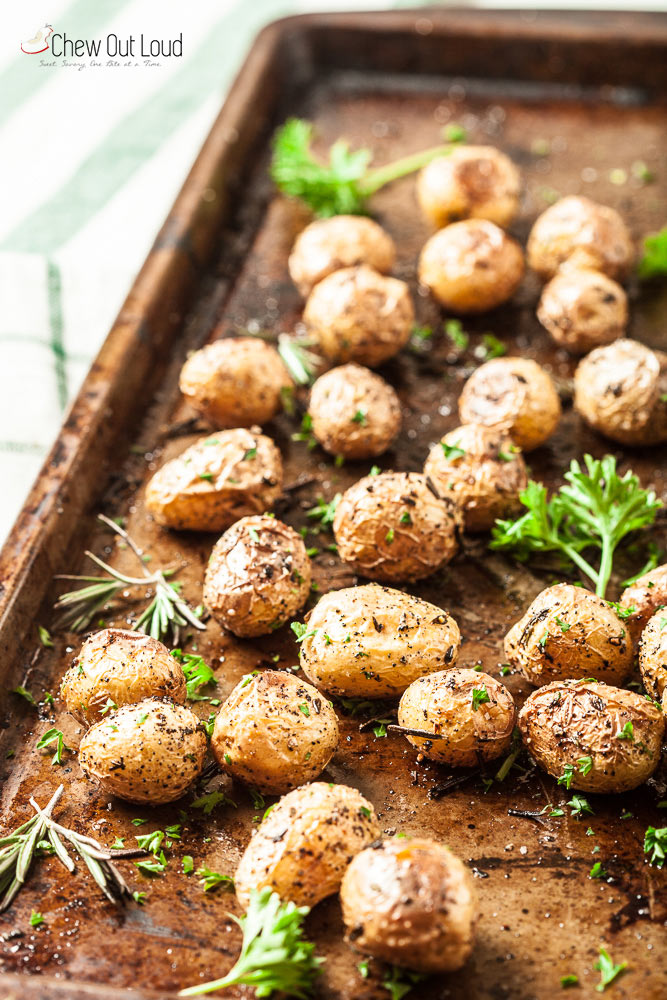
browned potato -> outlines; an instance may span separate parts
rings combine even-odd
[[[642,633],[639,645],[639,666],[644,686],[653,699],[660,701],[667,686],[667,610],[661,610],[651,618]]]
[[[96,780],[104,792],[134,803],[161,804],[179,799],[202,771],[207,745],[204,729],[198,717],[188,708],[157,699],[148,699],[138,703],[126,705],[111,713],[91,728],[82,739],[79,750],[79,763],[87,776]]]
[[[667,564],[663,564],[641,576],[633,583],[624,590],[619,603],[627,617],[624,622],[630,633],[634,642],[638,641],[643,630],[651,617],[662,607],[667,605]]]
[[[250,637],[268,634],[283,624],[300,609],[308,597],[311,581],[311,566],[302,537],[290,527],[270,515],[253,515],[241,519],[225,532],[214,547],[207,566],[204,583],[204,602],[217,620],[237,636]]]
[[[456,767],[473,767],[498,757],[507,751],[511,742],[516,719],[516,709],[511,695],[503,684],[488,674],[469,668],[455,668],[417,678],[405,691],[398,706],[398,724],[413,733],[406,733],[409,742],[430,759]],[[417,732],[431,734],[424,738],[412,734]]]
[[[595,349],[578,364],[574,380],[574,406],[587,423],[603,435],[617,442],[628,445],[650,445],[667,441],[667,355],[655,352],[634,340],[622,339],[609,345]]]
[[[543,444],[557,428],[561,414],[560,400],[550,375],[532,359],[518,357],[500,357],[482,364],[468,379],[464,386],[459,402],[459,413],[463,423],[478,423],[507,431],[516,444],[524,450],[529,451]]]
[[[527,680],[536,686],[555,681],[588,677],[607,683],[620,684],[631,671],[633,662],[633,645],[625,625],[606,601],[583,588],[564,583],[546,588],[540,593],[520,620],[515,623],[505,637],[505,654],[509,662],[518,667]]]
[[[462,968],[472,950],[477,908],[472,876],[462,862],[445,846],[427,839],[393,838],[363,851],[356,856],[344,876],[341,888],[341,903],[348,939],[359,952],[424,973],[449,972]]]
[[[184,364],[180,376],[180,389],[190,404],[214,426],[220,428],[230,428],[264,424],[273,418],[282,408],[281,391],[290,387],[292,383],[286,368],[276,349],[258,338],[248,337],[217,340],[192,354]]]
[[[354,788],[343,785],[316,782],[288,792],[271,810],[254,833],[241,859],[235,877],[236,894],[241,906],[248,907],[250,890],[270,886],[283,900],[310,907],[338,890],[345,870],[356,854],[379,837],[380,831],[373,805]]]
[[[631,238],[626,226],[619,214],[612,208],[598,204],[584,197],[567,196],[546,209],[537,219],[531,231],[527,246],[528,265],[544,279],[552,278],[565,264],[569,268],[588,268],[602,272],[613,278],[622,278],[629,273],[634,254]]]
[[[324,449],[331,454],[353,459],[377,457],[389,447],[399,432],[401,424],[401,411],[399,401],[392,387],[378,375],[359,365],[347,364],[330,370],[318,378],[311,390],[309,406],[313,434]]]
[[[421,170],[417,182],[417,196],[423,215],[439,229],[454,221],[467,218],[479,218],[488,220],[502,227],[508,227],[518,210],[520,187],[519,171],[511,160],[495,147],[465,145],[452,149],[448,155],[433,160]]]
[[[604,793],[629,791],[642,783],[651,775],[658,765],[664,729],[663,713],[643,696],[630,691],[586,680],[553,682],[533,692],[526,701],[518,716],[518,722],[525,744],[538,765],[554,777],[569,776],[571,788],[582,791]]]
[[[280,453],[271,439],[255,431],[240,428],[220,432],[201,439],[157,471],[146,487],[146,507],[160,525],[180,530],[223,531],[241,517],[270,510],[281,493],[283,473]]]
[[[424,474],[435,486],[440,495],[451,497],[463,511],[465,530],[472,532],[491,530],[496,519],[516,515],[521,509],[519,495],[527,486],[526,466],[520,450],[505,430],[477,424],[465,424],[446,434],[431,450],[424,466]]]
[[[549,332],[557,344],[573,354],[584,354],[599,346],[611,343],[624,335],[628,320],[627,294],[617,282],[597,271],[580,269],[568,270],[556,275],[544,288],[537,310],[538,320]]]
[[[90,725],[98,721],[111,710],[152,697],[166,697],[182,705],[186,698],[186,683],[182,668],[161,642],[141,632],[121,629],[108,628],[89,636],[83,644],[78,655],[63,677],[60,692],[69,712],[80,722]]]
[[[305,305],[303,318],[311,336],[315,338],[324,354],[334,362],[356,361],[361,364],[376,367],[396,354],[408,342],[414,322],[414,309],[407,284],[394,278],[383,276],[371,267],[362,265],[340,269],[330,274],[315,286]]]
[[[390,272],[395,263],[396,250],[393,240],[374,220],[363,216],[340,215],[329,218],[316,220],[306,227],[297,237],[288,261],[289,274],[303,297],[307,297],[318,282],[336,270],[363,264],[368,265],[381,274]]]
[[[458,507],[448,498],[440,498],[429,486],[425,476],[415,473],[390,472],[363,478],[345,492],[336,509],[333,528],[340,558],[354,567],[357,572],[372,579],[388,582],[417,580],[427,576],[452,559],[458,549],[458,535],[462,526],[462,516]]]
[[[400,695],[415,678],[453,665],[458,654],[461,639],[457,622],[442,609],[411,595],[375,584],[368,584],[329,592],[306,617],[307,629],[300,646],[300,664],[307,677],[328,692],[342,697],[383,698]]]
[[[519,245],[494,223],[481,219],[470,219],[450,225],[434,234],[423,247],[419,262],[419,280],[445,308],[461,313],[481,313],[497,307],[513,296],[523,276],[523,253]]]

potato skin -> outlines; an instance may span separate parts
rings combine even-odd
[[[411,683],[402,696],[398,710],[398,722],[400,726],[435,734],[432,740],[406,734],[408,741],[429,759],[456,767],[473,767],[501,756],[509,749],[516,720],[516,708],[510,693],[503,684],[488,674],[469,668],[455,668],[420,677]],[[489,700],[473,707],[473,691],[486,691]]]
[[[370,367],[376,367],[395,355],[408,342],[414,322],[414,308],[407,285],[397,279],[383,276],[365,264],[334,271],[315,286],[305,305],[303,319],[309,332],[318,342],[320,348],[331,361],[340,362],[354,361]]]
[[[439,494],[452,498],[463,511],[465,530],[471,532],[487,531],[493,527],[496,519],[517,515],[521,509],[519,495],[527,486],[526,466],[520,450],[506,431],[480,424],[465,424],[447,433],[431,450],[424,466],[424,473],[434,484]],[[451,453],[450,448],[460,448],[465,454]]]
[[[109,701],[116,707],[135,703],[151,697],[166,698],[182,705],[186,699],[186,682],[182,668],[163,643],[141,632],[112,628],[107,628],[89,636],[82,645],[80,651],[62,679],[60,693],[70,713],[80,722],[88,726],[102,719],[109,712]]]
[[[146,506],[158,524],[177,530],[223,531],[241,517],[270,510],[281,493],[283,477],[282,462],[279,450],[271,439],[255,431],[239,428],[219,432],[200,440],[160,468],[148,483],[145,496]]]
[[[624,335],[628,320],[627,295],[622,287],[606,275],[593,270],[575,269],[559,273],[544,287],[537,311],[537,318],[549,332],[556,343],[573,354],[585,354],[597,347],[611,343]]]
[[[302,537],[285,523],[267,515],[253,515],[242,518],[226,531],[214,546],[206,569],[203,594],[205,604],[217,620],[228,630],[240,637],[253,637],[268,634],[289,619],[303,606],[309,595],[311,580],[311,566]]]
[[[457,658],[461,640],[458,624],[441,608],[405,593],[375,583],[328,592],[306,617],[307,633],[300,646],[300,664],[305,674],[312,682],[326,691],[339,696],[378,698],[398,696],[418,677],[451,666]]]
[[[318,378],[311,389],[309,408],[313,434],[322,447],[331,454],[353,459],[371,458],[382,454],[391,444],[399,432],[401,425],[401,407],[395,392],[385,380],[368,369],[355,364],[347,364],[332,369]]]
[[[441,305],[458,313],[480,313],[493,309],[510,299],[517,289],[523,275],[523,253],[519,245],[494,223],[481,219],[470,219],[446,226],[431,237],[422,249],[419,261],[419,281],[426,286]]]
[[[573,767],[571,787],[585,792],[612,793],[628,791],[638,786],[650,776],[658,765],[665,722],[660,711],[648,700],[632,691],[585,680],[554,682],[533,692],[526,701],[518,716],[518,724],[527,748],[540,767],[554,777],[561,777],[567,764]],[[592,767],[585,776],[578,768],[582,757],[592,757]],[[617,738],[629,721],[633,727],[633,740]]]
[[[289,272],[302,297],[307,297],[317,283],[335,271],[365,263],[383,275],[389,273],[395,264],[396,250],[393,240],[374,220],[363,216],[340,215],[311,222],[297,237],[288,261]]]
[[[458,549],[458,536],[462,526],[462,511],[448,498],[440,498],[429,486],[425,477],[416,473],[388,472],[363,478],[344,493],[336,509],[333,526],[339,557],[366,577],[385,582],[418,580],[427,576],[452,559]]]
[[[620,215],[613,209],[579,196],[566,196],[545,210],[537,219],[530,233],[527,245],[528,265],[544,279],[552,278],[562,267],[589,268],[603,273],[612,278],[623,279],[629,272],[634,254],[632,243],[628,230]]]
[[[462,862],[445,846],[427,839],[394,839],[367,848],[355,857],[344,876],[341,888],[341,904],[348,941],[360,952],[424,973],[451,972],[462,967],[472,951],[477,904],[472,877]]]
[[[514,624],[505,637],[505,655],[508,661],[517,667],[531,684],[538,686],[554,681],[592,677],[608,684],[621,684],[633,668],[633,645],[625,625],[605,600],[582,588],[563,583],[544,589],[531,604],[522,618]]]
[[[276,349],[258,338],[227,338],[213,342],[190,356],[181,369],[179,387],[187,401],[216,428],[230,428],[262,425],[270,420],[282,409],[281,390],[292,385],[288,372]]]
[[[651,617],[642,633],[639,643],[638,657],[639,667],[644,687],[654,700],[660,701],[667,686],[667,612],[663,610]]]
[[[131,802],[143,804],[162,804],[178,800],[202,771],[207,744],[203,727],[197,716],[188,708],[157,699],[147,699],[136,704],[125,705],[93,726],[82,739],[79,750],[79,763],[88,777],[96,779],[105,793]]]
[[[459,413],[463,423],[478,423],[507,431],[518,446],[525,451],[533,450],[545,442],[556,429],[561,415],[560,401],[550,375],[532,359],[516,357],[501,357],[485,362],[467,380],[459,400]]]
[[[345,870],[354,856],[379,837],[380,830],[373,805],[354,788],[342,785],[314,782],[291,791],[276,804],[255,831],[242,857],[235,875],[236,895],[242,907],[247,908],[251,889],[269,886],[284,900],[311,907],[338,890]]]
[[[424,216],[438,229],[458,220],[469,218],[486,219],[502,227],[508,226],[518,211],[520,187],[520,175],[514,163],[498,149],[488,146],[465,145],[452,149],[450,154],[433,160],[422,169],[417,180],[417,198]]]
[[[631,613],[623,620],[635,643],[639,640],[641,634],[649,620],[661,606],[667,606],[667,564],[663,564],[643,575],[623,591],[619,603],[622,609]]]

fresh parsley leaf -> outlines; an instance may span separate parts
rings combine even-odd
[[[475,713],[482,704],[490,702],[490,698],[485,686],[481,686],[480,688],[472,688],[472,708]]]
[[[500,340],[490,333],[485,333],[482,338],[482,345],[479,354],[485,361],[504,356],[507,352],[507,348]]]
[[[576,818],[579,818],[585,815],[593,815],[594,811],[584,796],[577,793],[567,803],[572,809],[571,815]]]
[[[32,910],[30,918],[30,925],[35,928],[39,926],[44,923],[44,919],[41,913],[37,911]]]
[[[466,350],[469,344],[469,334],[464,331],[461,321],[457,319],[446,320],[444,325],[445,333],[456,347],[462,351]]]
[[[657,233],[647,235],[644,239],[644,251],[637,268],[640,279],[645,280],[657,277],[663,277],[667,275],[667,225]]]
[[[603,878],[608,874],[603,868],[601,862],[595,862],[595,863],[590,870],[589,877],[593,879]]]
[[[38,741],[36,745],[37,749],[42,749],[50,745],[55,742],[56,746],[55,754],[52,759],[52,765],[62,765],[63,761],[62,756],[65,751],[72,751],[64,742],[63,732],[55,728],[50,728]]]
[[[561,987],[565,989],[577,985],[579,981],[578,976],[574,974],[568,974],[561,977],[560,980]]]
[[[40,625],[37,625],[38,632],[40,641],[42,645],[47,648],[53,648],[54,644],[51,638],[49,631],[44,627]]]
[[[657,829],[650,825],[645,832],[644,847],[644,853],[649,854],[650,852],[649,864],[654,865],[659,868],[663,868],[667,854],[667,827]]]
[[[215,872],[204,866],[198,869],[196,874],[204,888],[204,892],[208,892],[222,887],[226,891],[232,891],[234,887],[234,881],[232,877]]]
[[[213,670],[209,667],[201,656],[189,653],[185,653],[179,648],[171,650],[171,655],[180,663],[186,678],[186,686],[187,698],[194,701],[207,700],[207,697],[198,693],[200,688],[209,685],[215,686],[217,682]]]
[[[627,963],[615,964],[604,947],[600,945],[599,954],[600,956],[593,967],[601,973],[601,977],[600,981],[595,988],[597,992],[602,992],[627,968]]]
[[[588,775],[592,768],[593,761],[591,756],[584,756],[577,759],[578,769],[580,773],[584,776]]]
[[[626,740],[630,742],[634,742],[634,727],[632,721],[626,721],[623,727],[616,735],[619,740]]]
[[[327,527],[333,523],[337,506],[342,497],[342,493],[337,493],[331,501],[327,502],[322,498],[319,498],[316,506],[306,511],[306,515],[309,519],[317,520],[322,527]]]
[[[558,778],[557,785],[564,785],[569,790],[571,785],[574,774],[574,766],[570,764],[564,764],[564,771],[562,776]]]
[[[352,418],[352,422],[359,424],[361,426],[365,426],[367,422],[367,415],[365,411],[358,409]]]
[[[424,974],[418,973],[407,969],[392,965],[387,971],[382,981],[382,985],[389,993],[392,1000],[400,1000],[413,990],[414,986],[422,981],[426,978]]]
[[[236,803],[220,791],[213,791],[198,798],[192,802],[192,808],[201,809],[205,815],[209,815],[217,806],[224,804],[236,808]]]
[[[193,857],[189,855],[185,855],[182,859],[182,866],[184,875],[189,875],[193,872],[194,868],[194,861]]]
[[[440,444],[446,459],[450,460],[462,457],[466,454],[465,450],[457,445],[450,445],[441,440]]]
[[[16,688],[12,689],[12,693],[18,694],[22,697],[32,705],[37,707],[37,703],[32,693],[22,686],[17,686]]]

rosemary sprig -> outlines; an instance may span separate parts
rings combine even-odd
[[[278,351],[292,379],[299,385],[311,385],[315,378],[315,372],[321,361],[320,357],[308,349],[313,346],[310,340],[299,340],[283,333],[278,336]]]

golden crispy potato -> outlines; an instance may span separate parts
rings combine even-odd
[[[79,722],[90,725],[100,720],[111,710],[152,697],[166,697],[182,705],[186,698],[186,682],[182,668],[161,642],[141,632],[112,628],[108,628],[89,636],[82,645],[78,655],[63,677],[60,692],[68,710]]]
[[[302,537],[289,526],[269,515],[253,515],[241,519],[225,532],[214,547],[206,569],[203,595],[206,606],[222,625],[237,636],[250,637],[268,634],[283,624],[301,608],[309,595],[311,580],[311,566]]]
[[[419,262],[419,280],[445,308],[461,313],[481,313],[497,307],[513,296],[523,276],[523,253],[519,245],[494,223],[479,219],[470,219],[450,225],[434,234],[423,247]]]
[[[567,196],[545,210],[537,219],[531,231],[527,246],[528,265],[544,279],[552,278],[562,267],[575,268],[587,268],[602,272],[612,278],[622,279],[630,270],[634,254],[631,238],[626,226],[619,214],[612,208],[598,204],[585,197]]]
[[[305,305],[303,319],[311,336],[315,338],[324,354],[334,362],[354,361],[370,367],[376,367],[395,355],[408,342],[414,322],[414,309],[408,287],[405,283],[394,278],[384,276],[366,265],[341,269],[330,274],[315,286]]]
[[[496,519],[514,516],[522,510],[519,495],[527,486],[526,466],[521,451],[506,431],[500,428],[488,427],[481,424],[465,424],[447,433],[431,450],[424,466],[424,474],[434,485],[439,495],[452,498],[463,511],[465,530],[470,532],[487,531],[493,527]]]
[[[667,564],[663,564],[644,574],[624,590],[619,603],[627,617],[623,620],[634,642],[637,643],[643,630],[651,617],[662,607],[667,605]]]
[[[573,354],[585,354],[597,347],[613,342],[624,335],[628,320],[627,294],[619,284],[600,272],[592,270],[574,269],[556,274],[544,288],[537,310],[537,318],[549,332],[556,343]]]
[[[518,446],[526,451],[536,448],[545,442],[556,429],[561,415],[560,400],[550,375],[532,359],[518,357],[501,357],[485,362],[470,376],[464,386],[459,402],[459,413],[463,423],[478,423],[507,431]]]
[[[653,699],[660,701],[667,686],[667,610],[662,610],[650,618],[641,636],[639,643],[638,658],[639,666],[644,686]]]
[[[311,907],[321,900],[338,891],[345,869],[356,854],[379,837],[380,830],[373,805],[354,788],[343,785],[316,782],[288,792],[271,810],[254,833],[241,859],[235,877],[236,896],[244,909],[248,905],[250,890],[271,887],[283,901],[291,900],[297,905]]]
[[[289,274],[303,297],[307,297],[317,283],[335,271],[345,268],[363,264],[370,266],[383,275],[390,272],[394,265],[396,254],[396,248],[390,236],[372,219],[362,216],[341,215],[314,221],[303,230],[296,239],[288,261]]]
[[[596,348],[578,364],[574,379],[574,406],[585,421],[601,434],[619,443],[629,445],[650,445],[667,441],[667,356],[653,351],[638,342],[628,339],[622,339],[603,347]]]
[[[424,973],[451,972],[462,967],[472,951],[477,909],[472,877],[465,866],[448,848],[432,840],[394,838],[364,850],[355,857],[344,876],[341,888],[341,903],[348,939],[355,949],[388,962]]]
[[[292,382],[280,355],[274,347],[257,338],[247,337],[218,340],[193,353],[184,364],[180,376],[180,390],[192,406],[217,428],[229,428],[262,425],[272,419],[282,408],[281,391],[290,387]]]
[[[235,778],[244,781],[265,793],[282,794],[317,777],[325,768],[337,748],[339,735],[337,717],[331,705],[315,688],[286,671],[268,670],[243,679],[233,690],[218,712],[211,741],[211,748],[221,768]]]
[[[270,510],[281,494],[283,473],[280,453],[272,440],[254,430],[240,428],[219,432],[198,441],[157,471],[146,486],[145,505],[158,524],[178,530],[223,531],[240,518]]]
[[[111,713],[91,728],[82,739],[79,750],[79,762],[85,774],[98,782],[105,793],[134,803],[161,804],[174,801],[181,797],[202,771],[207,745],[204,729],[198,717],[188,708],[157,699],[147,699],[139,703],[126,705]]]
[[[520,187],[520,174],[513,162],[498,149],[488,146],[463,145],[453,149],[448,155],[433,160],[422,169],[417,180],[417,197],[424,216],[438,229],[458,220],[469,218],[486,219],[502,227],[508,227],[518,211]]]
[[[441,608],[408,594],[375,584],[369,584],[330,592],[322,597],[314,609],[306,616],[307,630],[300,646],[300,664],[307,678],[326,691],[339,696],[374,698],[398,697],[415,678],[451,666],[457,658],[461,639],[457,623]]]
[[[347,364],[330,370],[318,378],[311,389],[309,408],[313,434],[322,447],[331,454],[353,459],[377,457],[389,447],[399,432],[401,424],[401,408],[395,391],[383,378],[364,367],[354,364]]]
[[[522,618],[514,624],[505,637],[505,654],[508,661],[517,667],[530,683],[537,686],[551,682],[588,677],[607,683],[620,684],[631,672],[633,661],[633,644],[625,624],[605,600],[582,588],[563,583],[544,589],[532,603]]]
[[[571,788],[587,792],[607,793],[628,791],[638,786],[651,775],[658,765],[665,722],[659,709],[642,696],[630,691],[586,680],[553,682],[533,692],[526,701],[518,716],[518,724],[528,750],[540,767],[556,778],[569,775]]]

